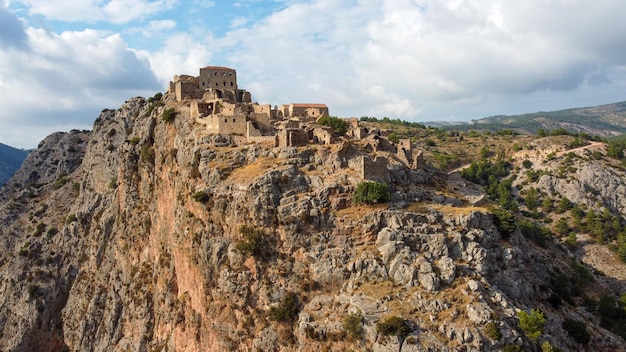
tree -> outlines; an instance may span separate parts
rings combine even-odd
[[[526,192],[524,196],[524,203],[527,208],[532,211],[536,209],[538,200],[539,199],[539,195],[536,189],[532,187],[530,187]]]
[[[559,213],[563,213],[572,208],[574,206],[573,205],[569,199],[565,197],[564,197],[560,199],[558,204],[557,209]]]
[[[583,322],[567,319],[562,323],[562,326],[573,339],[577,342],[583,344],[587,344],[590,340],[590,333],[586,330],[586,326]]]
[[[496,227],[500,233],[504,238],[508,237],[515,231],[516,227],[516,223],[514,218],[512,214],[505,210],[498,208],[491,208],[490,210],[494,217],[494,223]]]
[[[168,108],[163,111],[162,120],[166,122],[172,122],[178,113],[177,112],[174,108]]]
[[[246,225],[240,227],[239,231],[244,238],[236,243],[236,248],[243,253],[251,255],[258,259],[268,259],[273,253],[271,244],[267,234],[263,231]]]
[[[566,219],[565,218],[561,218],[556,222],[555,227],[556,232],[560,234],[560,235],[564,235],[568,233],[570,230],[570,228]]]
[[[532,309],[529,314],[522,310],[517,313],[519,320],[520,318],[519,324],[520,328],[524,331],[527,337],[535,342],[539,338],[543,331],[544,326],[546,321],[543,313],[538,309]]]
[[[365,204],[383,203],[389,201],[391,195],[387,184],[370,181],[366,181],[358,184],[352,196],[354,203]]]
[[[398,316],[391,316],[384,320],[377,322],[376,327],[377,331],[383,335],[392,336],[397,336],[403,338],[407,336],[411,331],[410,327],[404,319]]]
[[[363,318],[360,313],[352,313],[345,316],[342,320],[342,326],[345,331],[348,332],[349,336],[352,340],[359,340],[363,333]]]
[[[290,323],[294,321],[298,315],[300,308],[298,297],[293,293],[287,293],[282,301],[276,306],[272,306],[268,312],[268,318],[273,321],[281,322]]]
[[[481,157],[485,159],[490,157],[492,154],[492,152],[485,146],[484,146],[480,149],[480,153]]]
[[[332,128],[338,135],[343,135],[347,132],[349,125],[350,124],[346,121],[337,117],[329,116],[324,116],[318,120],[318,124],[328,126]]]

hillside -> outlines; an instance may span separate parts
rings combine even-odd
[[[574,132],[582,132],[603,137],[611,137],[626,133],[626,102],[591,107],[569,109],[556,111],[531,113],[519,115],[500,115],[474,120],[466,124],[447,124],[443,127],[449,129],[466,130],[487,130],[496,131],[504,129],[511,129],[520,133],[531,134],[536,134],[539,129],[549,130],[562,129]]]
[[[618,351],[625,345],[626,325],[624,263],[619,259],[625,240],[626,182],[624,160],[609,157],[605,145],[563,136],[537,137],[453,132],[408,124],[367,121],[348,125],[344,136],[314,122],[301,122],[300,129],[316,135],[296,147],[245,141],[240,134],[209,133],[204,121],[193,118],[189,102],[160,94],[152,98],[132,98],[115,110],[104,110],[95,121],[93,130],[53,134],[41,143],[7,185],[0,190],[0,351],[320,351],[355,350],[390,351],[447,351],[540,350],[539,345],[563,350]],[[273,122],[297,137],[293,120]],[[447,172],[466,163],[466,171]]]
[[[28,151],[23,150],[14,148],[1,143],[0,144],[0,186],[6,183],[9,179],[19,168],[26,157],[28,155]]]

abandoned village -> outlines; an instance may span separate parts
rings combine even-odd
[[[401,163],[412,169],[417,169],[423,163],[422,152],[413,150],[410,139],[400,139],[397,144],[389,141],[381,130],[360,126],[358,118],[347,119],[348,125],[347,132],[342,136],[337,135],[331,127],[318,124],[319,119],[329,116],[329,109],[325,104],[313,103],[296,103],[274,106],[252,102],[251,93],[238,87],[236,69],[219,66],[208,66],[199,69],[199,76],[176,75],[169,85],[169,93],[175,96],[176,101],[188,104],[191,117],[198,123],[206,126],[207,132],[211,134],[230,134],[240,143],[266,143],[278,147],[298,147],[313,144],[334,144],[357,140],[370,155],[361,156],[349,162],[355,169],[359,170],[363,179],[381,182],[388,181],[387,166],[390,162]]]

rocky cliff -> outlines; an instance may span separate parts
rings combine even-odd
[[[433,169],[410,170],[398,163],[390,162],[389,183],[393,192],[390,204],[356,205],[351,194],[362,179],[350,161],[366,153],[357,142],[290,148],[234,143],[231,136],[206,134],[189,116],[188,108],[165,94],[162,106],[138,97],[129,100],[117,110],[104,110],[95,122],[93,131],[54,134],[46,139],[2,190],[0,241],[0,349],[11,351],[275,351],[363,350],[384,351],[474,351],[510,348],[537,349],[541,341],[566,350],[619,350],[625,341],[602,326],[599,318],[574,303],[550,304],[547,299],[555,292],[554,277],[586,275],[589,290],[610,290],[595,277],[592,269],[579,262],[557,243],[541,248],[522,235],[519,229],[506,232],[488,208],[473,207],[446,185],[446,177]],[[539,342],[527,338],[516,312],[534,308],[542,309],[547,319]],[[583,346],[561,325],[566,318],[584,322],[591,339]],[[165,108],[175,108],[179,115],[167,122],[161,118]],[[384,329],[397,316],[402,329]]]

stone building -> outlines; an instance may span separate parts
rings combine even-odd
[[[177,101],[181,101],[189,99],[221,99],[230,103],[246,102],[251,103],[251,94],[244,90],[238,89],[236,71],[228,67],[214,66],[208,66],[200,69],[200,75],[196,77],[186,75],[174,76],[174,80],[170,82],[169,91],[175,94]],[[208,93],[210,97],[204,97]]]
[[[200,89],[207,89],[209,88],[225,90],[237,90],[237,79],[235,70],[227,67],[215,66],[208,66],[200,69],[200,74],[198,78]]]
[[[309,143],[309,135],[304,129],[294,128],[287,128],[282,130],[278,134],[278,147],[293,147],[304,146]]]
[[[307,104],[293,103],[286,105],[281,105],[278,112],[279,115],[284,118],[295,117],[301,117],[305,118],[318,119],[324,116],[329,116],[329,112],[328,107],[324,104]]]
[[[360,162],[358,167],[361,174],[361,178],[364,180],[373,181],[384,183],[389,183],[389,175],[387,167],[388,165],[388,159],[384,157],[379,156],[374,158],[368,155],[364,155],[366,156],[361,156],[359,160]]]

